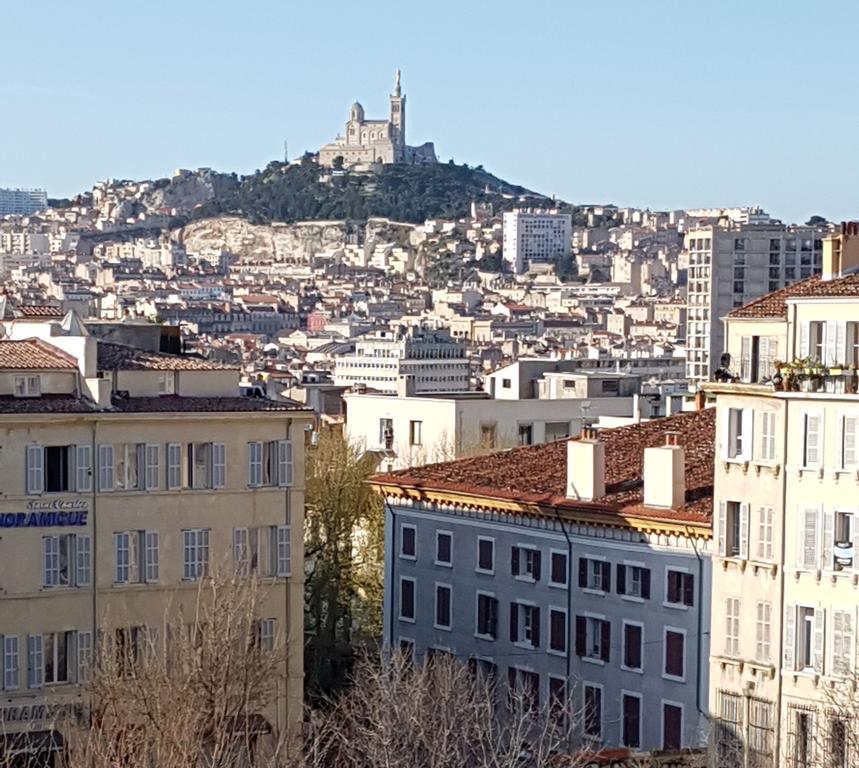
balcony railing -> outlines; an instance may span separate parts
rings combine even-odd
[[[789,363],[779,364],[772,382],[775,388],[784,391],[793,391],[815,393],[844,394],[856,394],[859,383],[859,374],[854,366],[848,366],[836,365],[824,366],[818,363],[799,360]]]

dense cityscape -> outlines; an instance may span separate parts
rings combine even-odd
[[[331,142],[246,176],[204,168],[143,180],[107,179],[66,200],[39,189],[0,189],[0,478],[0,765],[613,766],[839,767],[857,765],[856,537],[859,399],[859,224],[816,216],[790,223],[758,206],[666,210],[568,202],[497,178],[484,169],[440,160],[433,143],[407,144],[405,78],[397,69],[385,118],[369,119],[357,101]]]

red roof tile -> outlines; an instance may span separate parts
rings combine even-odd
[[[222,370],[237,370],[238,366],[221,363],[190,356],[168,354],[143,350],[130,346],[108,342],[98,341],[98,369],[103,371],[114,370],[199,371]]]
[[[33,338],[24,340],[0,340],[0,370],[36,370],[40,369],[53,370],[59,369],[70,370],[77,370],[78,364],[74,357],[40,339]]]
[[[819,274],[800,281],[768,294],[732,311],[728,314],[728,318],[787,318],[787,301],[794,298],[809,297],[826,297],[853,296],[859,298],[859,275],[855,273],[824,281]]]
[[[613,509],[628,515],[671,520],[708,523],[712,515],[715,427],[715,409],[705,409],[644,423],[602,431],[599,436],[605,442],[606,464],[606,495],[592,504],[569,500],[566,496],[566,440],[524,447],[477,457],[417,467],[375,476],[374,483],[427,490],[457,492],[493,499],[576,508]],[[679,443],[685,448],[686,502],[683,507],[673,510],[648,509],[643,506],[643,456],[645,448],[664,445],[667,432],[678,433]]]

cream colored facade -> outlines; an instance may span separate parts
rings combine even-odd
[[[302,720],[303,686],[303,586],[304,432],[313,415],[306,410],[271,403],[260,405],[236,397],[239,370],[180,370],[193,364],[178,356],[152,355],[179,382],[197,380],[199,396],[159,394],[159,379],[149,370],[99,371],[104,377],[117,376],[129,395],[114,398],[106,409],[81,395],[77,361],[69,357],[72,368],[53,370],[43,364],[26,370],[4,366],[10,345],[33,342],[0,341],[0,692],[0,732],[49,732],[56,710],[81,717],[86,711],[85,677],[98,632],[126,632],[130,643],[165,640],[168,606],[192,616],[202,573],[224,569],[233,573],[246,555],[241,543],[257,536],[262,555],[258,568],[263,594],[260,617],[267,633],[285,640],[283,667],[285,687],[274,710],[262,714],[277,732],[298,736]],[[13,397],[10,382],[25,376],[42,395]],[[210,386],[200,383],[211,373]]]
[[[859,456],[856,445],[859,411],[855,384],[859,330],[859,278],[850,272],[858,266],[857,230],[825,239],[823,253],[824,279],[786,296],[786,311],[761,311],[758,317],[726,317],[727,348],[740,375],[740,383],[704,385],[717,396],[717,456],[714,481],[715,541],[713,575],[710,709],[719,744],[718,765],[803,768],[856,765],[855,736],[842,751],[840,731],[845,713],[833,708],[834,692],[856,679],[856,634],[859,617],[859,563],[855,552],[859,507]],[[810,358],[822,364],[824,374],[787,392],[762,381],[774,372],[760,351],[773,343],[773,358],[785,361]],[[852,254],[841,263],[837,255],[841,247]]]

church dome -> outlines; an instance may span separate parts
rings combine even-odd
[[[351,115],[350,119],[354,121],[362,122],[364,119],[364,109],[360,102],[355,101],[351,108]]]

